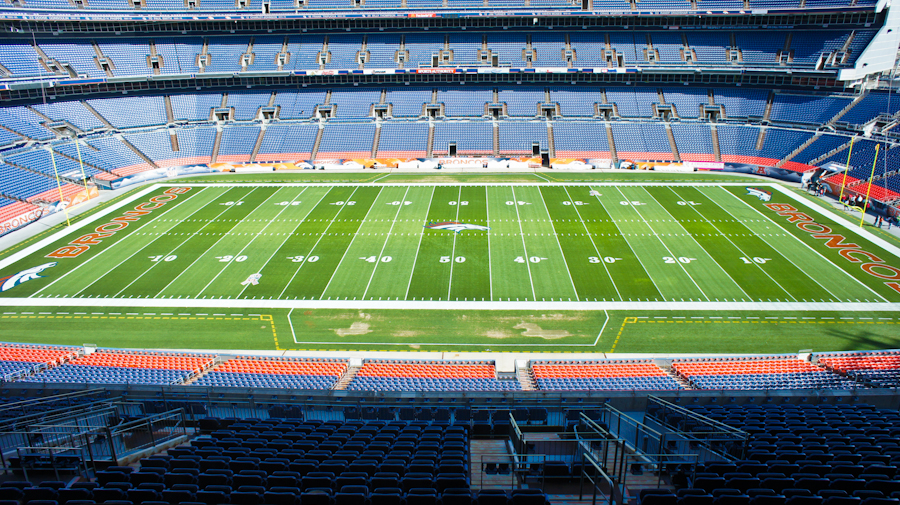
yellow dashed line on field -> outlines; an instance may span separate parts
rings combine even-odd
[[[626,317],[623,322],[618,333],[611,349],[609,352],[611,353],[614,352],[616,347],[623,332],[627,323],[634,323],[638,321],[638,317]]]
[[[861,318],[857,320],[849,320],[845,317],[838,321],[831,318],[800,320],[786,317],[782,319],[772,318],[761,320],[757,317],[734,317],[730,320],[718,318],[699,318],[695,317],[689,320],[684,318],[654,317],[655,320],[644,317],[625,317],[609,353],[614,353],[618,343],[625,329],[626,325],[639,323],[650,324],[707,324],[711,323],[726,324],[801,324],[820,325],[824,324],[895,325],[900,325],[900,320],[895,321],[890,318],[881,318],[877,321]]]
[[[31,314],[5,313],[0,315],[0,319],[92,319],[115,320],[168,320],[175,321],[179,320],[188,321],[204,320],[211,321],[260,321],[267,322],[271,327],[276,349],[281,350],[278,346],[277,336],[273,316],[268,314],[235,317],[197,316],[169,316],[147,315],[132,315],[76,314],[74,315],[66,313],[50,314]]]

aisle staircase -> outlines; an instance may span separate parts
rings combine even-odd
[[[350,365],[341,377],[335,384],[332,388],[334,390],[346,390],[347,386],[350,384],[357,374],[362,367],[362,365]]]

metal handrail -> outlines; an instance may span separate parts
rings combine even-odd
[[[601,483],[594,480],[594,477],[588,474],[586,470],[586,463],[593,467],[595,471],[609,487],[610,491],[608,494],[608,505],[614,505],[615,501],[615,491],[617,487],[614,481],[606,472],[596,459],[587,451],[582,451],[582,468],[579,483],[579,500],[583,500],[584,494],[584,483],[586,479],[592,486],[592,505],[596,505],[597,501],[597,492]]]
[[[739,429],[695,413],[685,408],[652,395],[648,395],[648,401],[657,403],[665,408],[712,426],[722,431],[734,434],[743,437],[749,437],[749,434]]]
[[[81,391],[73,392],[24,400],[17,402],[5,404],[0,407],[0,414],[1,414],[9,410],[30,406],[39,405],[43,403],[54,402],[61,399],[72,398],[95,395],[104,393],[106,389],[98,388]]]

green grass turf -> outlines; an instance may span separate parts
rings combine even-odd
[[[197,186],[110,237],[104,237],[77,258],[62,258],[47,275],[7,291],[2,296],[106,298],[465,301],[896,301],[900,295],[861,269],[761,204],[744,186],[588,186],[328,185],[324,186]],[[41,263],[45,255],[90,229],[86,228],[7,268],[10,274]],[[423,228],[426,223],[458,222],[487,227],[491,230],[447,230]],[[866,249],[884,259],[893,255],[870,243]],[[263,275],[259,285],[242,284],[255,272]],[[840,225],[819,215],[817,221],[838,230]],[[772,202],[790,202],[786,196],[776,193]],[[138,200],[142,201],[165,190],[160,188]]]
[[[190,349],[278,350],[362,350],[385,351],[624,353],[789,353],[811,348],[818,352],[894,348],[900,347],[900,319],[890,312],[811,312],[771,313],[756,311],[685,311],[664,313],[647,311],[562,311],[549,308],[538,310],[418,310],[282,309],[260,310],[239,309],[129,308],[115,309],[72,307],[23,307],[0,314],[5,341],[68,345],[88,343],[111,347]]]
[[[463,173],[432,171],[424,173],[394,173],[384,170],[376,170],[348,173],[337,172],[310,171],[281,171],[272,173],[252,174],[242,174],[224,173],[187,177],[177,180],[178,183],[226,182],[231,183],[273,183],[277,182],[294,183],[327,183],[331,182],[362,183],[374,182],[395,184],[404,183],[420,183],[439,184],[443,183],[540,182],[681,182],[695,180],[706,182],[735,182],[749,179],[746,175],[727,174],[718,172],[672,173],[648,171],[630,172],[579,172],[569,173],[564,171],[527,173]]]
[[[723,317],[703,324],[675,321],[664,326],[650,321],[661,313],[613,312],[597,345],[591,347],[607,316],[602,312],[554,310],[549,301],[900,301],[900,295],[769,209],[746,191],[746,186],[650,185],[642,186],[459,185],[440,176],[429,185],[405,185],[413,180],[376,185],[209,186],[191,183],[191,190],[102,241],[77,258],[65,258],[41,277],[2,293],[0,297],[67,298],[98,299],[95,309],[9,307],[3,339],[72,344],[72,331],[99,345],[138,347],[259,349],[382,349],[607,352],[785,352],[811,347],[820,350],[898,347],[892,321],[841,322],[840,316],[861,317],[856,312],[809,316],[838,318],[831,322],[744,322],[724,327],[728,317],[766,317],[760,313],[725,311],[663,312],[665,317]],[[356,311],[294,310],[291,320],[298,337],[290,336],[286,309],[226,309],[229,299],[265,300],[547,301],[547,308],[539,311],[377,310]],[[167,189],[163,186],[1,271],[0,277],[49,261],[43,256]],[[109,313],[181,313],[177,299],[223,300],[217,308],[187,310],[199,319],[155,315],[152,323]],[[172,309],[102,309],[108,298],[172,300]],[[255,313],[274,316],[277,336],[260,321],[196,315],[200,313]],[[454,221],[490,227],[490,232],[423,229],[424,223]],[[854,242],[896,266],[897,258],[866,240],[842,231]],[[775,191],[771,203],[790,203],[836,230],[842,227]],[[96,318],[57,318],[58,311],[100,313]],[[256,272],[263,273],[259,285],[241,285]],[[99,208],[75,219],[89,219]]]
[[[899,294],[863,273],[832,250],[812,253],[823,244],[763,207],[744,187],[632,186],[595,186],[596,197],[588,186],[360,186],[275,187],[271,186],[197,187],[101,243],[75,259],[65,258],[46,276],[6,292],[4,296],[131,298],[470,301],[879,301],[896,299]],[[452,221],[491,227],[490,232],[423,229],[423,224]],[[240,284],[257,271],[263,275],[259,285]],[[14,267],[21,270],[40,260],[31,256]],[[872,252],[888,258],[890,254],[871,245]],[[58,243],[37,254],[43,256],[65,242]],[[753,263],[749,258],[764,258],[765,264]],[[821,223],[838,226],[823,217]]]
[[[338,173],[309,170],[310,171],[284,171],[269,173],[245,174],[224,173],[196,176],[191,176],[179,179],[175,183],[209,183],[216,182],[239,183],[301,183],[305,182],[316,183],[370,183],[388,174],[373,171],[346,173]]]

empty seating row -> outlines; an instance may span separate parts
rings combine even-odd
[[[857,387],[856,382],[805,361],[790,357],[752,358],[675,359],[672,364],[672,369],[698,389],[847,389]]]
[[[900,414],[894,409],[879,409],[871,405],[857,403],[848,405],[812,404],[805,405],[749,404],[740,406],[698,405],[688,407],[692,412],[741,430],[749,435],[744,452],[737,452],[734,460],[708,461],[698,466],[686,489],[679,490],[677,495],[648,501],[660,503],[680,503],[686,494],[705,498],[691,498],[699,503],[746,503],[771,504],[798,503],[859,503],[871,498],[871,503],[893,503],[890,499],[900,497],[900,479],[897,472],[900,461],[900,444],[896,441],[900,432]],[[648,410],[647,415],[668,424],[687,430],[693,420],[679,413],[655,407]]]
[[[98,383],[170,384],[183,382],[189,377],[198,373],[213,363],[214,355],[206,354],[171,353],[144,351],[124,351],[107,349],[90,353],[41,373],[24,377],[20,380],[27,382]]]
[[[837,371],[870,383],[878,387],[900,387],[900,351],[879,351],[874,352],[832,353],[816,354],[817,363]]]
[[[455,362],[451,361],[413,362],[367,360],[356,374],[346,389],[355,390],[430,391],[447,390],[520,390],[522,385],[517,381],[497,379],[493,362]]]
[[[611,32],[533,34],[512,32],[464,35],[452,33],[290,35],[222,36],[164,36],[151,38],[81,39],[10,39],[0,51],[0,61],[16,78],[52,74],[51,67],[93,77],[215,73],[222,72],[378,68],[413,68],[433,65],[433,59],[447,49],[452,50],[452,59],[442,56],[441,64],[455,66],[484,65],[484,48],[504,67],[557,67],[569,64],[579,67],[614,67],[658,64],[701,67],[706,66],[752,66],[825,67],[831,69],[851,66],[875,35],[875,30],[831,28],[814,31],[769,29],[764,32],[734,31],[672,33],[655,31],[619,33]],[[150,108],[147,113],[164,115],[166,111]],[[793,48],[784,52],[788,40],[793,40]],[[133,101],[140,104],[144,97],[134,97]],[[733,57],[732,49],[741,53],[737,59]],[[780,56],[787,53],[791,55],[786,62]]]
[[[666,390],[683,389],[680,385],[662,369],[650,360],[598,360],[594,361],[573,362],[569,361],[564,362],[544,361],[533,362],[531,368],[535,383],[540,390],[629,390],[633,389],[650,390]]]
[[[332,387],[347,369],[347,361],[329,360],[314,360],[279,358],[262,359],[258,357],[241,356],[215,366],[211,371],[191,384],[197,386],[263,387],[309,389],[327,389]]]
[[[438,489],[431,486],[405,489],[388,486],[371,489],[363,486],[346,485],[334,491],[329,488],[301,488],[293,486],[276,486],[268,488],[251,485],[234,486],[224,485],[214,485],[203,488],[190,484],[176,484],[171,487],[161,487],[153,483],[143,483],[133,487],[124,483],[112,483],[107,487],[100,487],[94,482],[76,482],[65,488],[65,483],[46,483],[34,488],[27,482],[12,482],[0,487],[3,498],[14,503],[39,502],[43,505],[58,504],[86,505],[98,503],[138,504],[145,503],[177,505],[183,503],[202,503],[208,505],[360,505],[373,503],[388,505],[431,505],[438,503],[449,505],[549,505],[549,501],[544,493],[537,489],[503,490],[483,490],[474,492],[467,488],[450,488]]]

